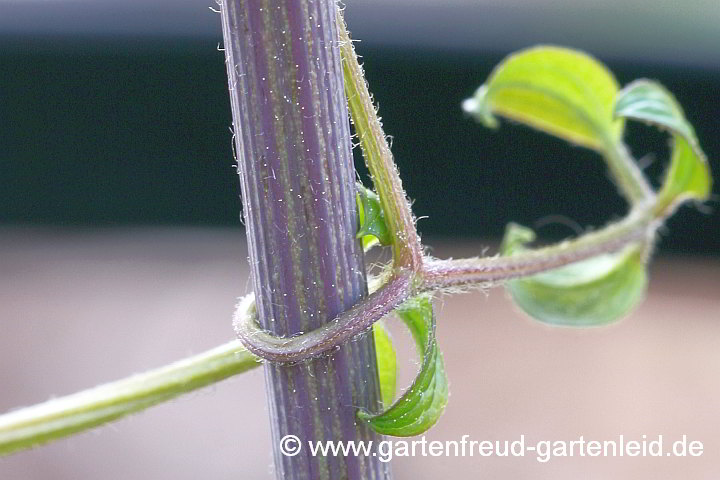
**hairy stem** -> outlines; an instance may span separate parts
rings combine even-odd
[[[101,425],[174,398],[178,396],[220,381],[261,365],[258,358],[248,352],[237,339],[211,350],[158,369],[32,406],[10,412],[0,416],[0,456],[55,440]]]
[[[366,82],[344,22],[342,15],[338,14],[338,27],[344,72],[345,90],[354,127],[360,143],[366,163],[372,176],[374,185],[382,206],[390,233],[393,239],[393,263],[397,267],[420,271],[422,263],[422,250],[409,203],[406,197],[398,171],[370,95]]]
[[[634,243],[649,242],[659,221],[652,215],[652,209],[634,211],[625,219],[602,229],[562,243],[506,257],[473,258],[453,260],[424,259],[423,270],[414,274],[394,274],[371,295],[321,329],[291,338],[278,338],[264,331],[255,324],[256,320],[252,298],[248,297],[238,307],[235,317],[236,332],[244,345],[257,355],[270,361],[287,363],[300,362],[319,355],[341,345],[350,338],[366,330],[369,326],[412,297],[421,293],[441,291],[458,287],[488,286],[507,280],[536,274],[606,253],[618,251]]]
[[[415,293],[412,283],[413,276],[406,273],[397,273],[381,288],[372,290],[369,296],[325,325],[303,335],[288,338],[278,337],[262,329],[256,322],[256,315],[253,295],[246,296],[239,304],[235,314],[234,324],[237,335],[246,347],[266,360],[273,362],[286,363],[300,362],[320,355],[345,343],[353,337],[366,330],[375,322],[393,311]]]
[[[477,286],[536,274],[606,253],[618,251],[631,244],[651,240],[658,222],[654,217],[650,209],[632,211],[628,217],[604,228],[561,243],[505,257],[470,258],[453,260],[443,260],[433,259],[426,261],[425,269],[423,273],[423,286],[429,290],[440,290],[453,287]]]
[[[232,111],[257,316],[263,329],[283,338],[318,329],[362,299],[367,293],[362,245],[355,237],[357,226],[354,165],[352,160],[350,131],[337,35],[335,0],[224,0],[221,7]],[[375,457],[349,456],[314,456],[305,448],[296,456],[284,456],[279,448],[282,437],[294,434],[305,446],[310,441],[381,441],[368,426],[356,421],[356,407],[377,411],[381,404],[372,334],[362,335],[328,355],[300,365],[266,364],[265,371],[277,478],[290,479],[388,479],[390,467]]]

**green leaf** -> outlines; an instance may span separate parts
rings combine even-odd
[[[423,357],[422,365],[415,379],[407,391],[385,411],[375,415],[363,410],[357,412],[360,419],[368,422],[372,429],[381,434],[404,437],[418,435],[428,430],[441,416],[447,403],[448,395],[448,387],[443,358],[435,340],[435,320],[430,296],[422,295],[411,300],[395,311],[408,327],[416,343],[418,351]]]
[[[623,129],[623,120],[613,120],[612,111],[613,103],[619,87],[611,72],[601,63],[583,52],[554,46],[538,46],[510,55],[494,69],[487,82],[478,89],[474,96],[463,103],[463,108],[486,126],[494,128],[499,124],[493,114],[500,115],[554,135],[576,144],[600,151],[621,137]]]
[[[647,281],[642,247],[635,245],[615,254],[604,254],[530,277],[509,281],[507,287],[515,303],[526,313],[537,320],[552,325],[585,327],[603,325],[616,321],[629,313],[644,297]],[[525,250],[524,244],[535,239],[533,231],[515,224],[509,224],[503,244],[502,253],[509,255]]]
[[[671,163],[662,188],[658,194],[656,211],[663,211],[676,205],[685,200],[705,200],[709,197],[712,185],[712,179],[709,166],[703,154],[692,148],[688,142],[682,136],[675,136],[671,159]]]
[[[386,223],[383,211],[377,194],[358,182],[357,187],[356,201],[358,210],[359,227],[355,237],[362,239],[364,249],[367,250],[378,243],[383,246],[392,245],[392,238]]]
[[[700,146],[694,129],[685,117],[681,107],[672,94],[657,82],[643,79],[630,83],[619,93],[615,104],[614,113],[615,117],[624,117],[648,123],[670,131],[673,137],[673,143],[670,166],[657,200],[657,210],[662,211],[687,199],[706,200],[711,192],[712,179],[706,157]]]
[[[384,408],[388,408],[392,403],[395,396],[397,371],[396,354],[391,337],[381,320],[373,324],[373,332],[377,362],[379,382],[382,400]]]
[[[615,102],[614,113],[615,117],[624,117],[653,124],[684,136],[692,144],[697,144],[696,134],[690,123],[686,120],[682,108],[672,94],[659,83],[645,79],[640,79],[629,84],[620,91]]]

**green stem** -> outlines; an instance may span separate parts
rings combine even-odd
[[[13,411],[0,416],[0,456],[55,440],[89,429],[169,400],[183,394],[212,384],[261,365],[258,359],[247,351],[237,339],[211,350],[154,370],[29,407]]]
[[[362,68],[359,63],[342,16],[338,14],[338,30],[343,61],[345,91],[348,101],[351,118],[362,149],[364,158],[372,176],[374,186],[380,200],[389,232],[392,238],[393,263],[396,268],[405,268],[415,272],[420,271],[422,264],[422,249],[409,202],[406,197],[398,171],[367,87]]]
[[[608,141],[605,150],[605,159],[610,171],[622,194],[633,207],[644,205],[653,201],[655,197],[655,193],[637,164],[631,155],[626,145],[621,141]]]

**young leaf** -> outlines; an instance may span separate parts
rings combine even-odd
[[[644,79],[635,81],[624,88],[618,95],[614,109],[614,116],[628,118],[655,125],[662,129],[668,129],[673,137],[671,163],[662,188],[658,195],[656,211],[662,212],[687,199],[706,200],[710,192],[712,183],[710,171],[705,155],[700,146],[694,128],[686,119],[681,107],[672,94],[656,82]]]
[[[576,144],[600,151],[621,137],[623,126],[622,120],[614,120],[612,114],[613,102],[619,88],[616,80],[607,68],[589,55],[575,50],[551,46],[539,46],[522,51],[509,56],[494,69],[487,82],[478,89],[473,97],[463,102],[463,108],[486,126],[494,128],[498,123],[493,114],[497,114],[549,133]]]
[[[530,316],[542,322],[553,325],[585,327],[604,325],[615,321],[626,315],[643,299],[647,283],[646,272],[641,246],[630,246],[626,250],[612,254],[605,254],[526,278],[508,281],[507,287],[515,303]],[[525,249],[524,244],[535,239],[533,231],[515,224],[509,224],[503,244],[503,254],[512,254]]]
[[[367,422],[376,432],[386,435],[406,437],[421,434],[435,424],[444,411],[448,396],[448,388],[442,353],[438,349],[435,337],[435,320],[430,296],[420,296],[411,300],[395,311],[408,327],[423,358],[421,369],[409,389],[388,409],[376,415],[362,410],[358,411],[358,417]]]
[[[653,124],[683,136],[692,144],[698,145],[694,129],[685,118],[682,108],[672,94],[659,83],[645,79],[640,79],[629,84],[618,93],[614,108],[614,117],[624,117]]]
[[[382,321],[379,321],[373,324],[373,331],[378,371],[379,383],[381,393],[381,397],[384,408],[389,408],[393,401],[395,396],[397,371],[396,354],[390,334],[386,329]]]
[[[356,201],[358,210],[359,227],[355,238],[361,238],[363,243],[363,248],[367,250],[378,244],[385,246],[392,244],[392,238],[386,224],[384,214],[377,194],[358,182],[357,187]]]

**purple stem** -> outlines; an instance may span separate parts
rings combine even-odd
[[[360,243],[355,239],[356,223],[355,192],[350,133],[336,29],[336,9],[335,0],[224,0],[221,7],[236,149],[257,312],[262,327],[281,337],[314,330],[363,299],[367,292],[363,255]],[[266,364],[265,371],[277,478],[291,479],[390,479],[389,466],[376,457],[310,456],[307,441],[380,441],[376,434],[355,418],[358,406],[377,412],[381,407],[372,334],[356,337],[327,356],[295,366]],[[289,434],[298,436],[303,447],[297,456],[283,456],[278,449],[281,438]]]

